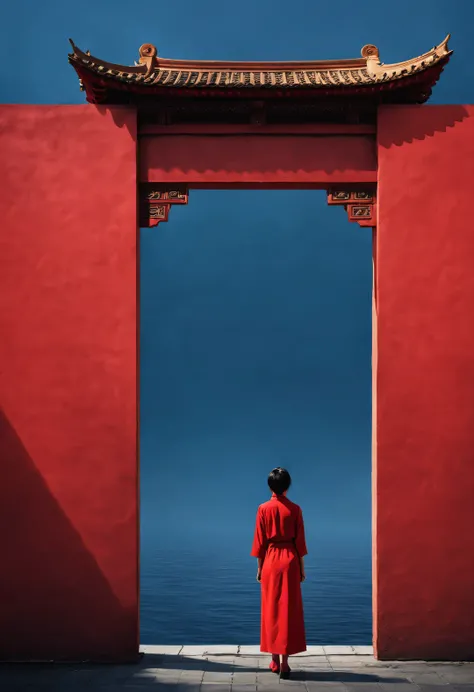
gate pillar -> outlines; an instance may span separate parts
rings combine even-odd
[[[382,659],[424,659],[465,660],[474,658],[474,326],[474,235],[472,219],[472,191],[474,187],[474,106],[387,106],[380,109],[378,119],[378,212],[376,258],[376,336],[374,488],[374,641],[377,656]]]
[[[138,655],[138,485],[137,446],[137,312],[136,115],[135,108],[74,106],[0,106],[0,213],[2,221],[0,244],[0,414],[0,525],[2,529],[0,581],[0,660],[130,660]]]

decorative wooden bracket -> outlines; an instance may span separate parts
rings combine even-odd
[[[156,226],[161,222],[167,222],[170,209],[173,205],[184,204],[188,204],[188,190],[185,186],[179,185],[165,185],[150,183],[144,183],[139,186],[139,221],[140,227],[152,227]]]
[[[376,227],[376,195],[375,190],[334,190],[328,190],[327,199],[328,205],[343,205],[348,214],[349,221],[356,222],[362,227]]]

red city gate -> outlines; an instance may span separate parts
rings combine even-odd
[[[474,650],[474,556],[473,507],[474,333],[469,318],[474,309],[474,287],[471,197],[474,180],[474,106],[423,106],[450,55],[446,41],[418,58],[389,66],[381,63],[375,46],[365,46],[361,59],[304,63],[246,63],[186,62],[161,59],[152,45],[141,46],[139,63],[132,67],[109,64],[74,47],[69,59],[92,106],[1,106],[0,115],[2,208],[0,327],[2,417],[0,431],[2,478],[0,509],[4,530],[0,584],[2,622],[0,656],[4,659],[132,659],[138,654],[137,228],[166,222],[172,205],[188,203],[189,190],[199,188],[326,188],[329,203],[346,206],[350,219],[374,230],[373,365],[373,591],[374,645],[377,658],[470,659]]]

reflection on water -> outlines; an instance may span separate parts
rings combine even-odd
[[[260,597],[258,584],[255,579],[256,561],[248,556],[248,545],[214,547],[158,548],[151,541],[142,547],[141,566],[141,642],[147,643],[192,644],[256,644],[259,639]],[[308,546],[311,553],[306,559],[307,579],[303,587],[307,639],[309,644],[370,644],[372,623],[371,606],[371,560],[368,546],[364,544],[348,546],[334,545],[323,548]]]

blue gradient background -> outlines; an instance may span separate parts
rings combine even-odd
[[[371,375],[371,231],[348,223],[343,210],[326,208],[324,193],[313,191],[192,191],[188,207],[174,209],[169,224],[141,231],[141,403],[142,641],[177,643],[252,643],[258,641],[259,598],[254,561],[249,556],[256,506],[267,498],[266,475],[275,464],[287,466],[295,479],[291,497],[303,506],[308,537],[307,580],[304,589],[308,640],[312,643],[368,643],[371,639],[370,529]],[[245,0],[228,4],[211,0],[140,4],[94,0],[77,3],[20,0],[2,6],[0,28],[0,99],[12,103],[84,103],[75,74],[66,59],[69,35],[79,46],[107,60],[132,64],[142,43],[152,41],[163,56],[186,59],[285,60],[357,57],[364,43],[378,44],[384,63],[419,55],[452,31],[454,54],[430,103],[472,103],[471,53],[474,4],[469,0],[380,1],[371,7],[344,0],[338,2]]]

